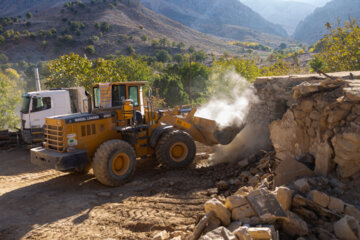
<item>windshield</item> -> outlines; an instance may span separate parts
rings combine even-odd
[[[30,99],[30,96],[26,95],[23,95],[22,98],[22,103],[21,112],[25,114],[29,113],[30,101],[31,97]]]

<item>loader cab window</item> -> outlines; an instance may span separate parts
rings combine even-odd
[[[49,97],[33,97],[32,100],[32,107],[31,112],[37,112],[49,109],[51,108],[51,98]]]
[[[126,100],[126,86],[124,85],[113,85],[112,88],[112,107],[122,106],[123,105],[123,101]]]
[[[25,114],[29,113],[30,105],[30,101],[31,99],[29,95],[23,95],[22,98],[22,104],[21,113]]]
[[[133,100],[133,103],[134,107],[138,107],[139,106],[138,91],[138,87],[136,86],[130,86],[129,89],[129,99]]]
[[[99,87],[97,87],[93,88],[93,90],[94,104],[94,108],[99,108],[100,104],[100,92]]]

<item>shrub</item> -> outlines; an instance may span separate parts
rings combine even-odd
[[[37,35],[35,32],[31,32],[30,34],[30,38],[35,39]]]
[[[6,31],[5,32],[4,34],[6,38],[11,38],[14,34],[14,30],[12,29],[10,29]]]
[[[127,50],[129,54],[134,54],[135,53],[135,49],[132,47],[134,46],[128,45],[126,49]]]
[[[151,45],[151,46],[157,48],[155,47],[159,47],[159,41],[157,39],[153,39]]]
[[[99,37],[97,36],[93,36],[89,38],[88,41],[90,44],[94,44],[95,42],[99,40]]]
[[[72,42],[73,38],[72,35],[66,35],[62,36],[59,36],[58,39],[60,42],[67,43]]]
[[[42,48],[46,49],[44,48],[46,48],[48,44],[46,40],[43,40],[41,44]]]
[[[0,36],[0,45],[4,44],[5,42],[5,37],[1,35]]]
[[[33,17],[32,13],[31,12],[27,12],[26,15],[27,18],[29,19]]]
[[[95,53],[95,46],[93,45],[89,45],[84,48],[84,49],[86,53],[90,54],[90,55]]]
[[[142,35],[141,38],[142,42],[143,40],[144,42],[148,40],[148,36],[146,35]]]
[[[76,32],[81,32],[79,31],[85,28],[84,22],[83,24],[81,21],[80,21],[71,21],[70,23],[69,21],[70,29],[71,31]]]
[[[100,25],[101,27],[100,23],[95,23],[95,25],[94,25],[96,29],[100,29]]]
[[[0,54],[0,64],[4,64],[8,62],[8,57],[4,54]]]
[[[107,22],[102,22],[100,27],[101,31],[106,32],[111,30],[111,25]]]

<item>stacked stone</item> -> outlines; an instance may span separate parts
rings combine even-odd
[[[299,85],[294,88],[294,98],[296,102],[285,114],[281,120],[273,122],[270,127],[271,137],[278,158],[283,161],[300,160],[309,153],[314,159],[315,173],[326,176],[332,171],[336,169],[338,176],[342,178],[355,177],[360,173],[360,93],[360,80],[328,79],[315,83],[310,83],[306,82]]]

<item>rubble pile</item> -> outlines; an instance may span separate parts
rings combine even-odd
[[[359,196],[360,158],[360,79],[358,71],[354,79],[354,74],[344,73],[333,74],[342,78],[321,78],[305,76],[295,78],[295,80],[282,78],[265,81],[267,79],[258,79],[255,83],[262,100],[270,88],[275,90],[270,91],[272,96],[267,103],[263,102],[254,107],[257,113],[250,114],[250,119],[256,115],[274,110],[263,122],[253,121],[253,124],[269,124],[267,129],[276,155],[256,161],[242,160],[238,164],[241,170],[238,178],[243,186],[237,190],[214,196],[204,204],[205,214],[198,223],[190,239],[208,240],[213,239],[299,239],[360,239],[360,201],[359,197],[349,198],[349,196]],[[224,181],[217,184],[219,190],[226,190]],[[280,91],[284,94],[273,94]]]
[[[237,239],[241,240],[262,239],[342,239],[360,239],[360,210],[336,197],[329,195],[314,188],[319,186],[319,182],[331,181],[325,177],[301,178],[285,186],[277,187],[272,190],[260,183],[257,187],[245,186],[241,187],[238,191],[224,200],[222,197],[213,198],[205,203],[204,207],[206,215],[198,223],[191,238],[192,239],[208,240],[213,239]]]

